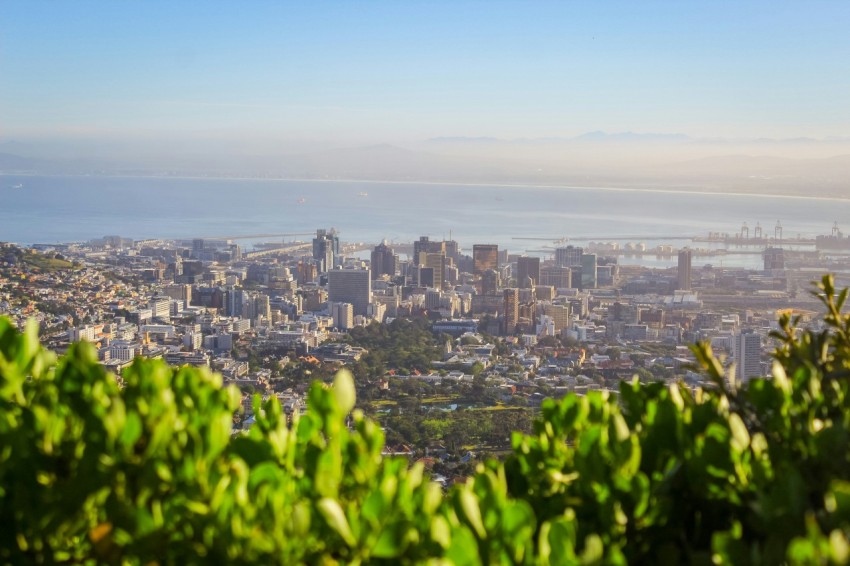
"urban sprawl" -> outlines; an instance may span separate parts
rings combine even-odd
[[[798,316],[803,324],[818,326],[818,302],[808,291],[817,275],[835,267],[834,258],[818,263],[818,252],[798,266],[790,265],[795,253],[765,239],[762,270],[697,265],[692,248],[658,250],[675,258],[672,268],[653,268],[621,264],[617,246],[595,244],[582,247],[555,242],[543,257],[523,256],[484,242],[464,251],[457,242],[422,237],[408,245],[379,244],[368,248],[344,245],[335,229],[319,229],[311,240],[262,245],[249,252],[230,239],[158,240],[134,241],[114,235],[85,243],[28,247],[0,243],[0,313],[22,328],[30,318],[38,321],[44,345],[59,353],[80,339],[94,344],[100,364],[117,375],[137,357],[162,358],[170,364],[209,367],[242,390],[244,411],[234,416],[234,430],[250,426],[254,395],[277,396],[288,413],[304,411],[307,387],[314,379],[330,379],[342,365],[354,372],[360,406],[380,421],[387,437],[387,450],[423,459],[440,480],[450,481],[483,455],[508,449],[511,430],[528,430],[535,409],[546,398],[599,389],[615,392],[620,381],[637,378],[642,382],[681,380],[692,386],[705,386],[687,345],[707,340],[739,381],[768,374],[772,331],[782,313]],[[841,245],[846,239],[834,229],[833,242]]]

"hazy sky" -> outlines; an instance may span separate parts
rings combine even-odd
[[[446,136],[542,137],[575,135],[591,130],[687,133],[695,136],[790,137],[850,136],[850,1],[827,2],[666,1],[506,2],[234,2],[26,1],[2,0],[0,4],[0,138],[98,137],[149,138],[166,135],[214,138],[236,135],[254,138],[392,142]]]

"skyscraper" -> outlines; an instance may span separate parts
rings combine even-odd
[[[528,277],[531,279],[534,285],[540,284],[540,257],[534,257],[522,256],[517,259],[517,285],[522,288],[527,288],[526,282]]]
[[[420,252],[420,264],[424,267],[433,269],[433,286],[437,288],[441,288],[445,285],[446,265],[447,260],[445,252],[428,252],[424,253]]]
[[[498,270],[498,245],[490,244],[477,244],[473,246],[473,274],[479,278],[487,269]]]
[[[570,245],[565,247],[555,249],[555,261],[557,266],[562,267],[577,267],[581,265],[581,259],[583,252],[583,248]]]
[[[368,305],[371,301],[371,278],[369,269],[334,269],[328,272],[328,301],[336,303],[352,303],[355,315],[367,316]]]
[[[597,258],[596,254],[582,254],[580,259],[581,269],[581,289],[592,289],[597,287]]]
[[[446,253],[446,246],[444,241],[430,241],[429,236],[421,236],[418,241],[414,241],[413,258],[414,264],[418,266],[424,264],[422,254],[425,253]]]
[[[373,280],[379,278],[383,275],[388,275],[391,277],[395,275],[397,270],[398,258],[393,249],[386,244],[386,242],[383,242],[374,248],[371,254],[371,271]]]
[[[519,289],[516,288],[504,289],[504,331],[506,335],[510,335],[514,333],[519,320]]]
[[[556,288],[568,288],[572,286],[571,277],[571,268],[556,266],[555,267],[541,268],[540,272],[541,284],[554,286]]]
[[[784,248],[769,247],[765,249],[763,256],[764,262],[764,270],[768,272],[781,271],[785,269],[784,254]]]
[[[692,252],[688,247],[678,252],[678,269],[677,273],[678,277],[677,285],[677,289],[684,290],[691,290],[691,276]]]
[[[481,275],[480,288],[480,295],[496,295],[500,282],[499,272],[494,269],[488,269]]]
[[[313,258],[316,260],[319,271],[324,272],[328,271],[341,264],[341,257],[339,253],[339,238],[335,230],[328,231],[323,229],[318,229],[317,234],[312,243]]]
[[[734,345],[734,354],[736,365],[736,377],[739,382],[747,382],[750,378],[761,376],[761,336],[753,332],[746,331],[736,335]]]

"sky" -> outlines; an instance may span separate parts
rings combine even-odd
[[[1,0],[0,8],[0,139],[156,139],[163,137],[210,140],[238,137],[261,147],[265,140],[333,140],[342,143],[393,143],[447,136],[516,138],[569,137],[593,130],[678,133],[699,137],[776,138],[850,136],[850,2],[748,1],[505,2],[501,1],[389,2],[178,2]]]

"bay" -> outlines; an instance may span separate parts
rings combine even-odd
[[[0,240],[25,244],[82,241],[114,234],[136,239],[253,236],[245,241],[305,239],[318,228],[337,228],[342,240],[350,242],[411,241],[425,234],[434,239],[454,237],[466,251],[475,243],[492,243],[519,253],[553,246],[552,240],[565,238],[579,246],[589,241],[645,242],[649,248],[661,242],[679,245],[689,237],[715,232],[737,233],[745,221],[752,232],[759,221],[765,233],[772,236],[776,222],[781,221],[785,237],[812,237],[830,232],[833,222],[850,219],[850,200],[644,189],[407,183],[383,182],[84,176],[27,176],[1,175],[0,180]],[[727,260],[745,264],[757,262],[747,255]],[[670,259],[659,259],[659,264],[668,265]],[[293,234],[286,237],[270,234]]]

